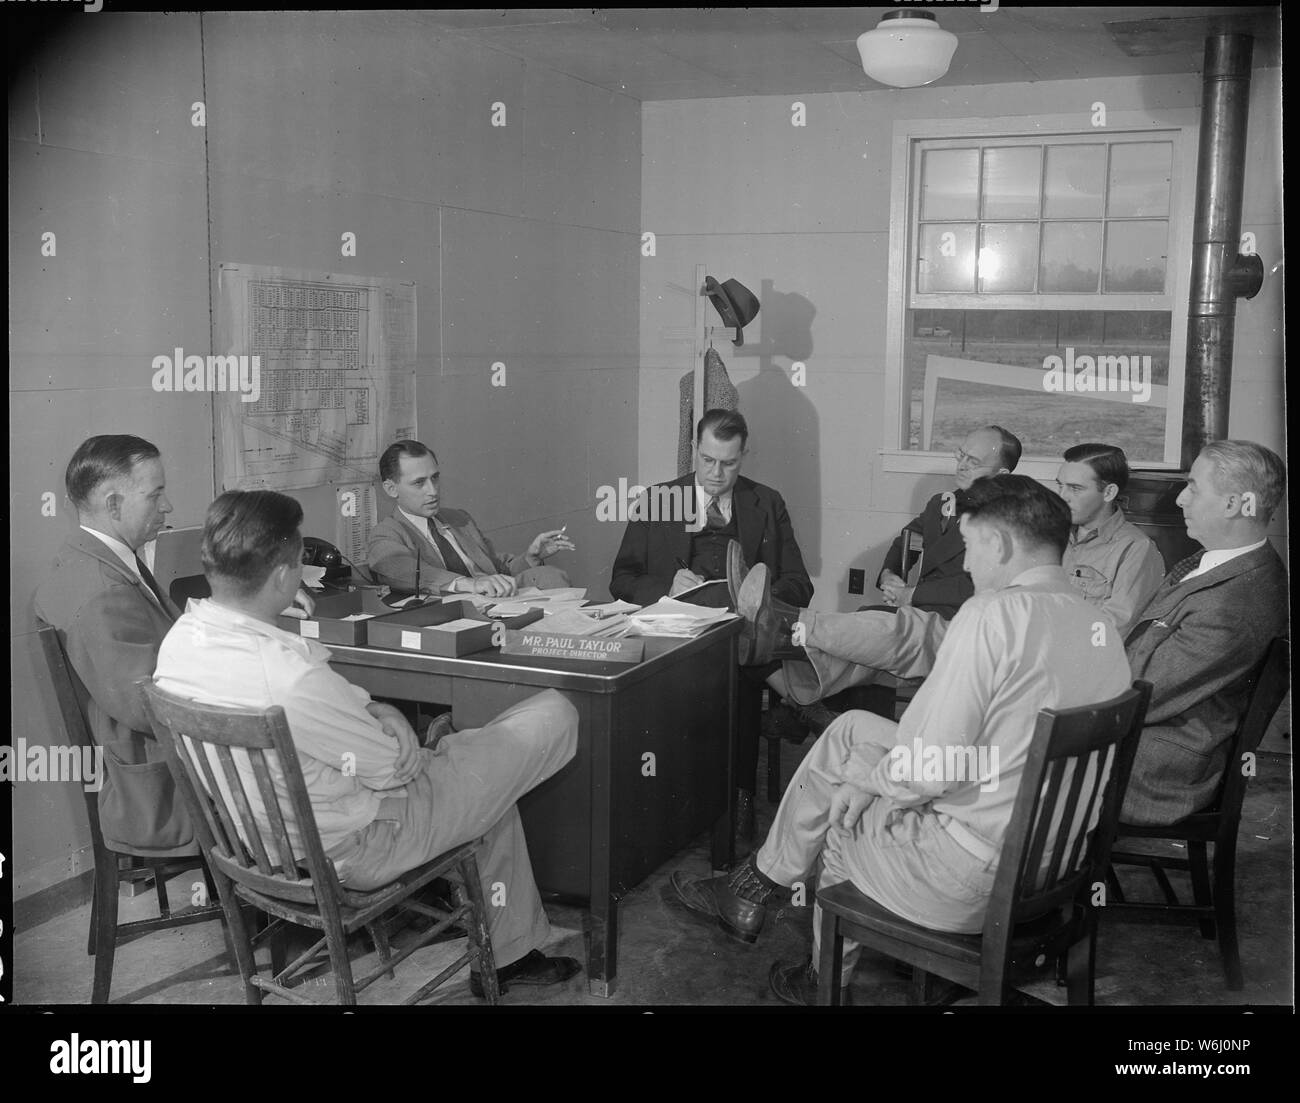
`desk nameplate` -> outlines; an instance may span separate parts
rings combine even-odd
[[[539,631],[507,630],[501,650],[502,654],[567,659],[592,662],[639,663],[643,660],[645,647],[644,640],[627,638],[608,638],[560,635]]]

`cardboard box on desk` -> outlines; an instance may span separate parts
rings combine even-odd
[[[368,646],[414,651],[446,657],[459,657],[492,647],[495,625],[500,624],[508,629],[520,628],[543,617],[542,609],[531,609],[514,617],[490,618],[475,610],[471,602],[436,602],[416,608],[393,613],[371,622],[368,637]]]
[[[379,599],[377,591],[372,588],[324,595],[316,598],[313,616],[305,620],[282,615],[277,618],[277,626],[286,631],[325,643],[363,645],[367,642],[370,619],[350,620],[345,618],[357,616],[378,617],[391,614],[395,611]]]

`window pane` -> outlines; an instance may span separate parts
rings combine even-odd
[[[1106,255],[1103,291],[1108,293],[1123,292],[1162,293],[1165,289],[1166,251],[1168,223],[1164,221],[1108,222],[1106,237]]]
[[[978,149],[954,149],[950,150],[928,150],[923,154],[921,193],[921,220],[973,219],[977,217]]]
[[[1166,216],[1169,212],[1172,147],[1169,142],[1155,143],[1125,143],[1112,145],[1108,199],[1108,215],[1121,217]]]
[[[939,223],[921,226],[917,289],[918,293],[931,293],[953,291],[974,291],[975,227],[970,224],[949,224]]]
[[[993,147],[985,150],[983,166],[982,219],[1038,218],[1039,210],[1040,168],[1040,147]]]
[[[1105,174],[1106,147],[1100,144],[1048,146],[1044,189],[1044,218],[1080,218],[1101,217],[1103,208],[1103,186]]]
[[[1035,274],[1038,262],[1038,223],[1033,223],[986,224],[981,227],[981,244],[978,259],[979,292],[1030,292],[1034,290]]]
[[[1099,288],[1102,233],[1102,224],[1098,222],[1062,222],[1043,224],[1043,243],[1039,290],[1043,292],[1076,292],[1097,293]]]

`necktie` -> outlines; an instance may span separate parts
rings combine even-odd
[[[1179,584],[1190,573],[1198,568],[1205,553],[1204,551],[1200,551],[1177,563],[1171,570],[1165,580],[1167,585],[1172,586]]]
[[[472,573],[450,542],[439,531],[433,520],[429,519],[428,525],[430,534],[443,560],[445,568],[450,572],[467,576]]]
[[[140,576],[157,601],[162,610],[168,615],[169,619],[173,619],[169,610],[168,602],[162,593],[156,579],[144,562],[137,553],[134,557]]]
[[[727,523],[720,509],[718,502],[718,498],[714,495],[710,500],[706,509],[706,524],[708,529],[712,530],[716,530],[725,528]]]

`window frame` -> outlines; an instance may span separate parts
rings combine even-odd
[[[1199,112],[1195,107],[1152,112],[1108,110],[1106,127],[1092,127],[1090,111],[1052,115],[898,120],[893,126],[885,377],[882,435],[885,447],[878,449],[882,471],[921,474],[952,474],[950,453],[903,448],[910,421],[910,397],[904,393],[904,347],[908,309],[972,309],[971,300],[987,298],[991,309],[1082,310],[1167,310],[1171,313],[1168,394],[1163,461],[1144,461],[1142,467],[1175,470],[1180,468],[1189,286]],[[974,144],[1044,143],[1057,136],[1082,139],[1089,135],[1102,142],[1170,139],[1173,144],[1170,186],[1167,290],[1163,294],[1107,293],[938,293],[919,295],[914,289],[913,259],[919,222],[921,152],[928,142],[968,141]],[[1061,461],[1059,456],[1024,455],[1016,471],[1041,480],[1053,480]]]

